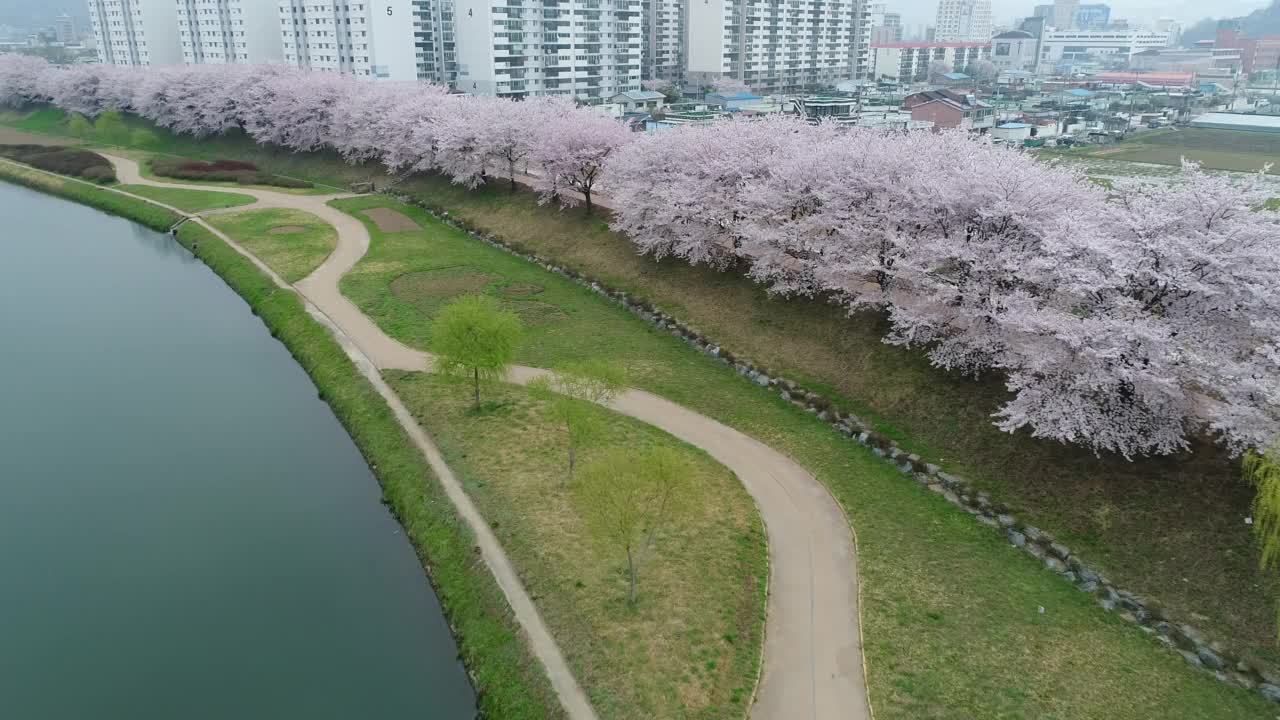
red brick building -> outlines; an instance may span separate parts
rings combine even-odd
[[[913,121],[928,121],[933,123],[933,131],[938,132],[945,129],[958,128],[982,132],[994,126],[994,111],[990,105],[977,99],[974,95],[960,93],[945,89],[920,92],[908,96],[903,100],[902,109],[910,112]]]

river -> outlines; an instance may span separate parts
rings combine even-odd
[[[0,718],[43,720],[213,718],[473,718],[476,701],[435,595],[404,532],[380,503],[379,487],[355,446],[301,369],[239,297],[171,238],[98,211],[0,182]]]

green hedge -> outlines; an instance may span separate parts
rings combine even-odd
[[[538,661],[532,656],[501,592],[475,546],[468,526],[458,515],[420,452],[416,449],[376,389],[363,377],[328,331],[309,316],[295,293],[279,288],[243,256],[198,224],[186,223],[179,231],[177,239],[205,262],[248,302],[277,339],[281,340],[308,373],[360,449],[382,485],[384,499],[408,533],[430,575],[458,641],[460,651],[480,694],[480,709],[487,718],[560,718],[564,713]]]

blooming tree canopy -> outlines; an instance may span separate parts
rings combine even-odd
[[[1189,162],[1170,183],[1120,183],[1107,191],[1080,174],[958,133],[886,134],[871,129],[812,126],[792,117],[734,120],[637,135],[613,119],[561,99],[512,100],[451,95],[446,88],[418,83],[379,83],[282,67],[232,65],[137,69],[100,65],[62,68],[22,55],[0,55],[0,105],[50,104],[90,118],[114,109],[134,113],[162,128],[199,137],[242,131],[259,143],[302,151],[332,149],[352,163],[380,163],[393,173],[438,172],[469,188],[496,176],[532,175],[543,200],[572,205],[580,195],[589,209],[601,191],[608,191],[612,225],[646,254],[741,270],[777,294],[822,297],[853,311],[872,307],[889,319],[885,342],[921,349],[940,368],[968,374],[1000,373],[1010,394],[993,419],[1000,428],[1123,454],[1170,453],[1186,448],[1190,434],[1211,434],[1234,451],[1263,447],[1280,432],[1280,214],[1263,208],[1268,195],[1259,179],[1243,181],[1205,173]]]

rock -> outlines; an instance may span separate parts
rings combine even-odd
[[[1080,576],[1081,580],[1095,582],[1095,583],[1099,581],[1099,577],[1097,573],[1086,567],[1080,566],[1077,570],[1078,575]]]
[[[709,351],[709,354],[713,356],[718,358],[720,356],[721,350],[719,346],[712,346]]]
[[[1074,584],[1078,579],[1075,572],[1069,570],[1061,575],[1070,583]]]
[[[824,410],[818,413],[817,416],[818,419],[825,422],[830,420],[830,416],[828,412]]]
[[[757,384],[763,387],[768,387],[771,383],[771,378],[763,374],[758,373],[754,379]]]
[[[1011,543],[1016,547],[1021,548],[1025,546],[1027,542],[1026,536],[1019,532],[1012,530],[1008,531],[1008,537]]]
[[[988,515],[980,514],[975,516],[979,523],[993,527],[998,527],[998,523],[996,519]]]
[[[984,492],[979,492],[976,496],[976,501],[979,506],[985,508],[989,507],[991,503],[988,495]]]
[[[930,474],[935,474],[939,471],[939,467],[929,462],[926,466],[926,471]]]
[[[1098,603],[1104,610],[1111,611],[1115,609],[1115,602],[1106,597],[1098,599]]]
[[[1061,543],[1055,542],[1050,545],[1050,551],[1058,557],[1064,560],[1068,559],[1071,555],[1069,548]]]
[[[1136,617],[1132,614],[1128,612],[1121,612],[1117,615],[1121,619],[1128,622],[1136,622]]]
[[[785,389],[780,392],[780,397],[785,401],[790,401],[792,398],[791,394]]]
[[[858,436],[858,442],[864,445],[868,444],[870,437],[869,432],[863,431]]]
[[[1259,692],[1266,698],[1274,702],[1280,702],[1280,686],[1269,683],[1264,683],[1258,686]]]
[[[1186,624],[1181,624],[1179,629],[1183,636],[1196,645],[1207,645],[1207,642],[1203,635],[1196,629]]]
[[[1223,658],[1208,647],[1199,647],[1197,650],[1197,655],[1205,666],[1215,670],[1220,670],[1226,667],[1227,665]]]
[[[936,493],[940,494],[944,494],[948,491],[941,483],[935,483],[928,485],[928,489]]]
[[[1089,580],[1080,583],[1077,587],[1080,590],[1087,593],[1094,593],[1099,587],[1096,581]]]
[[[1022,548],[1028,553],[1039,560],[1043,561],[1046,556],[1045,551],[1037,545],[1031,544],[1027,544]]]
[[[1024,527],[1023,531],[1029,540],[1034,542],[1039,540],[1044,537],[1043,531],[1033,526],[1028,525]]]
[[[949,502],[956,505],[961,505],[961,502],[958,496],[954,493],[948,490],[943,493],[943,497]]]
[[[998,523],[1003,527],[1012,527],[1016,521],[1013,516],[1006,514],[1001,514],[996,517]]]
[[[1060,559],[1051,555],[1046,555],[1043,560],[1046,567],[1056,573],[1061,573],[1065,570],[1065,566]]]

